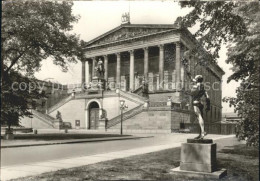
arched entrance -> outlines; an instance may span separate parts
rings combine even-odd
[[[99,109],[100,111],[99,104],[96,102],[91,102],[88,109],[89,111],[89,124],[88,129],[98,129],[99,123]]]

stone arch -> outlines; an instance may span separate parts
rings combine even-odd
[[[85,113],[86,127],[88,129],[90,129],[90,112],[91,108],[98,108],[99,110],[98,115],[98,119],[99,119],[102,113],[102,106],[99,100],[97,99],[92,99],[91,101],[90,99],[86,105]]]

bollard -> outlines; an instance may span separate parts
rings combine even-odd
[[[65,133],[68,133],[68,129],[66,127],[65,129]]]

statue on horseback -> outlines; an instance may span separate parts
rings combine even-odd
[[[101,59],[100,57],[97,63],[97,66],[95,67],[96,75],[98,78],[104,78],[104,73],[105,71],[103,61]]]

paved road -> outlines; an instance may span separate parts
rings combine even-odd
[[[92,155],[117,151],[144,147],[156,145],[165,145],[171,143],[175,143],[184,142],[188,138],[193,138],[195,134],[164,134],[160,135],[156,135],[152,138],[144,138],[136,140],[128,140],[103,142],[87,143],[68,144],[60,145],[35,146],[31,147],[7,148],[1,149],[1,167],[7,166],[40,162],[51,160],[63,159],[64,158],[71,158],[75,157]],[[213,138],[221,137],[221,135],[208,135],[207,138]]]

